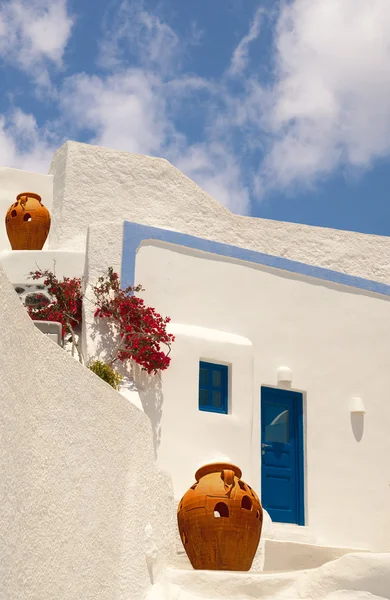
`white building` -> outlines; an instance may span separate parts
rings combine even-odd
[[[273,571],[307,566],[303,556],[314,566],[354,549],[386,553],[390,547],[390,482],[389,478],[390,372],[390,238],[277,222],[233,215],[166,161],[69,142],[55,154],[49,175],[45,176],[8,169],[0,170],[0,209],[4,214],[18,193],[28,190],[39,193],[52,218],[50,235],[42,252],[10,250],[4,226],[0,238],[0,262],[13,286],[29,290],[26,275],[37,266],[51,269],[55,260],[57,275],[83,276],[87,289],[110,266],[120,273],[123,285],[142,283],[145,298],[157,311],[172,318],[171,331],[176,335],[170,368],[154,378],[134,370],[132,386],[122,392],[145,412],[150,421],[157,464],[171,475],[176,502],[192,483],[198,465],[223,457],[241,467],[244,478],[258,493],[274,524],[266,535],[275,541],[268,544]],[[105,348],[97,332],[90,303],[84,303],[83,347],[87,360],[104,355]],[[162,537],[169,536],[156,515],[150,528],[162,527],[153,542],[160,551]],[[99,419],[102,411],[89,402],[87,420]],[[127,433],[135,444],[144,444],[132,427]],[[136,582],[132,599],[138,594],[147,584]],[[147,554],[149,541],[136,542]],[[82,460],[84,450],[77,456],[77,446],[72,460]],[[114,425],[123,431],[118,413]],[[94,452],[92,438],[86,454]],[[369,587],[356,589],[378,594]],[[11,370],[15,380],[21,372]],[[284,554],[277,545],[283,541]],[[131,568],[131,555],[125,567]]]

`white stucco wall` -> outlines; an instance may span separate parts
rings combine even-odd
[[[54,177],[54,196],[52,216],[52,227],[49,240],[49,248],[66,248],[84,251],[88,225],[127,219],[134,222],[174,229],[178,231],[267,253],[379,281],[390,283],[390,238],[234,215],[165,160],[133,154],[68,141],[54,156],[50,171]]]
[[[37,330],[27,315],[0,267],[1,326],[0,351],[2,382],[0,389],[0,598],[10,600],[135,600],[143,598],[151,583],[170,560],[174,547],[175,518],[171,480],[155,465],[150,422],[145,415]]]
[[[106,346],[103,342],[101,334],[101,328],[94,318],[95,307],[94,302],[94,296],[91,287],[96,284],[98,277],[104,274],[110,266],[120,275],[121,271],[123,234],[123,222],[113,222],[111,223],[99,223],[90,225],[86,242],[86,256],[84,274],[84,282],[86,299],[83,304],[82,344],[86,362],[94,358],[105,359],[106,355]]]
[[[8,210],[12,203],[14,203],[18,194],[24,192],[33,192],[39,194],[45,206],[51,213],[53,197],[53,179],[52,175],[47,175],[25,171],[17,169],[2,167],[0,170],[0,252],[3,250],[10,250],[11,248],[7,235],[5,225],[5,217]],[[47,240],[44,247],[47,247],[48,242]]]
[[[32,251],[24,250],[18,251],[6,250],[0,253],[0,263],[10,281],[15,284],[31,283],[31,281],[29,273],[38,269],[45,270],[52,270],[58,278],[69,277],[83,277],[85,262],[85,252],[59,251],[41,250],[43,251]]]
[[[158,448],[158,461],[169,469],[174,479],[175,495],[178,501],[183,494],[195,481],[195,472],[201,466],[210,462],[219,461],[224,455],[242,468],[244,481],[252,475],[252,456],[251,437],[247,427],[252,421],[254,392],[253,388],[254,376],[254,356],[252,344],[247,338],[200,327],[172,323],[168,330],[175,335],[175,342],[172,347],[172,363],[174,367],[161,374],[163,379],[160,419],[155,413],[152,406],[146,410],[151,419],[153,427],[159,427],[161,431]],[[197,410],[199,363],[200,359],[212,362],[216,357],[220,364],[229,365],[229,405],[231,414],[225,415]],[[174,460],[172,453],[173,447],[179,448]],[[168,430],[172,433],[175,426],[174,440],[169,438]],[[176,387],[174,399],[171,393]],[[161,303],[156,300],[156,306]]]
[[[282,272],[241,263],[176,247],[146,241],[137,252],[136,279],[146,288],[145,299],[164,315],[169,315],[175,323],[221,331],[249,339],[253,345],[214,342],[198,328],[194,333],[179,334],[172,350],[172,365],[162,376],[162,402],[158,451],[159,463],[172,472],[176,497],[180,497],[193,480],[194,465],[218,449],[244,468],[244,478],[260,492],[260,386],[277,384],[277,369],[282,365],[288,366],[293,372],[293,388],[305,392],[306,482],[306,523],[324,544],[387,550],[390,544],[390,489],[388,475],[390,405],[388,401],[390,341],[390,302],[386,299],[354,289]],[[232,364],[233,384],[232,415],[198,413],[198,360],[205,357]],[[364,418],[350,417],[349,404],[353,396],[362,397],[367,411]]]

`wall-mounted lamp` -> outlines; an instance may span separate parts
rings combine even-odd
[[[362,399],[358,397],[355,397],[351,399],[350,404],[350,412],[356,414],[365,414],[365,408],[364,403]]]
[[[291,384],[292,380],[292,370],[287,367],[282,366],[278,368],[277,373],[277,380],[278,384]]]

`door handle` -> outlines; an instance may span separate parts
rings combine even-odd
[[[266,444],[262,443],[261,446],[263,448],[270,448],[273,446],[270,444]]]

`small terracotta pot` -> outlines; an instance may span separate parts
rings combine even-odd
[[[11,246],[13,250],[41,250],[47,238],[50,228],[51,219],[48,209],[42,205],[41,198],[38,194],[26,192],[18,195],[14,204],[8,209],[5,220],[7,233]]]
[[[183,546],[194,569],[248,571],[251,567],[260,540],[263,517],[262,507],[258,497],[249,485],[241,480],[241,470],[236,466],[226,463],[216,463],[207,465],[199,469],[195,476],[197,482],[186,493],[179,504],[178,513],[178,525]]]

